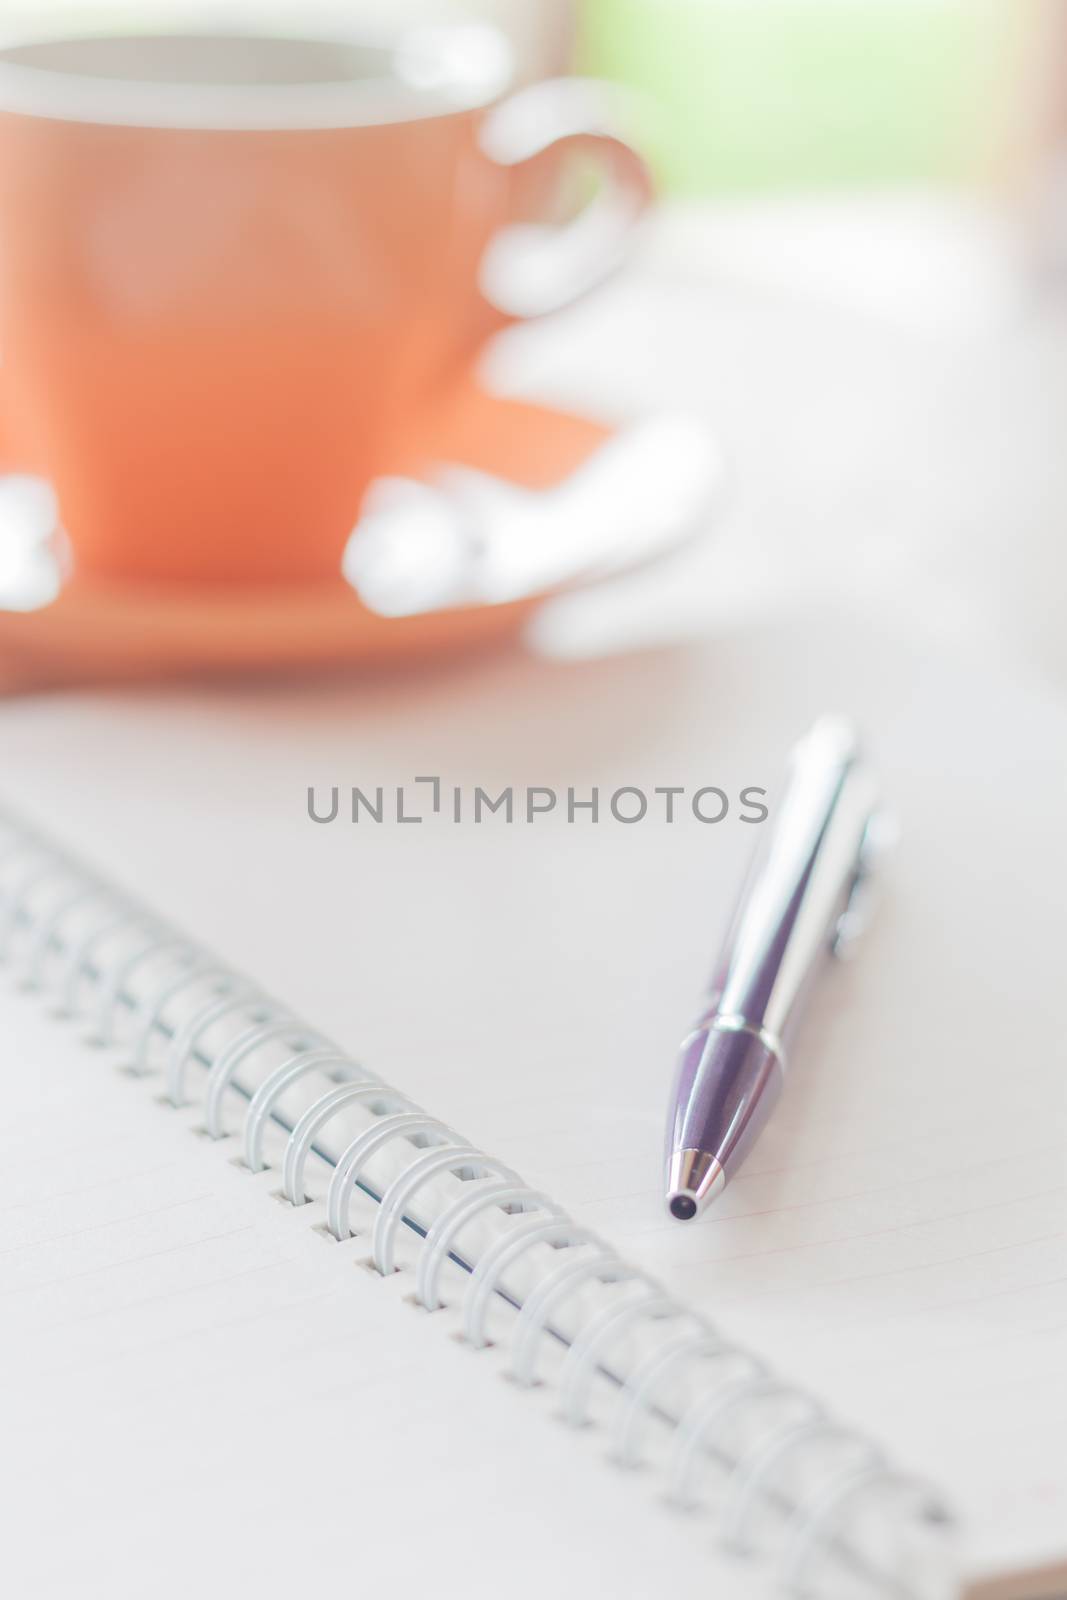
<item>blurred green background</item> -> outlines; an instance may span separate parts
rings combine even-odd
[[[927,181],[965,181],[988,166],[997,132],[995,112],[1018,57],[1022,3],[1005,0],[586,0],[579,14],[579,67],[645,90],[654,107],[645,136],[665,187],[683,193]]]

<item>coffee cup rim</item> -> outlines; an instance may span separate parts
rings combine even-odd
[[[311,131],[404,123],[479,109],[494,102],[508,89],[514,74],[514,54],[507,36],[490,23],[456,21],[381,31],[340,27],[279,30],[236,25],[127,29],[116,35],[85,28],[8,40],[0,49],[0,112],[92,125],[212,131]],[[295,83],[217,84],[99,76],[18,61],[13,52],[28,45],[71,44],[116,37],[123,39],[238,39],[325,43],[383,52],[391,58],[393,71],[383,78]],[[436,55],[440,70],[435,76],[429,64]]]

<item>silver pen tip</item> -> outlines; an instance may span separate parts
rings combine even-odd
[[[673,1152],[669,1164],[666,1201],[669,1213],[678,1220],[686,1221],[695,1218],[725,1187],[725,1174],[718,1160],[706,1152],[692,1148]]]

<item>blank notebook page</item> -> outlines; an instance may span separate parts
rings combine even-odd
[[[496,658],[417,680],[326,689],[108,694],[4,708],[3,733],[21,774],[9,787],[77,848],[110,869],[474,1141],[510,1163],[719,1323],[940,1486],[967,1521],[967,1568],[977,1574],[1067,1557],[1065,1158],[1065,1083],[1062,1014],[1067,724],[1054,704],[995,675],[939,662],[861,625],[825,615],[793,629],[746,628],[696,648],[565,666]],[[682,785],[774,786],[790,741],[827,708],[854,714],[869,734],[903,838],[882,876],[881,904],[852,961],[826,974],[799,1039],[780,1109],[740,1177],[699,1224],[673,1224],[662,1213],[661,1141],[675,1047],[693,1017],[753,839],[733,817],[720,825],[568,821],[563,809],[535,824],[312,824],[305,813],[307,785],[384,787],[436,772],[446,785],[576,788]],[[550,1437],[516,1420],[517,1462]],[[199,1202],[189,1201],[166,1225],[191,1225]],[[95,753],[90,773],[73,753],[75,739]],[[295,1295],[317,1267],[300,1257]],[[384,1343],[387,1361],[403,1361],[403,1345]],[[330,1299],[322,1339],[335,1337]],[[65,790],[77,767],[77,806]]]
[[[254,1177],[194,1130],[200,1115],[177,1113],[29,997],[5,987],[0,1023],[4,1124],[0,1142],[0,1297],[4,1375],[5,1573],[18,1594],[133,1600],[133,1596],[354,1594],[416,1596],[432,1578],[444,1593],[538,1597],[554,1592],[563,1560],[579,1592],[609,1591],[640,1600],[664,1573],[681,1585],[692,1562],[711,1560],[706,1531],[655,1506],[639,1477],[613,1472],[531,1396],[502,1381],[493,1353],[460,1346],[440,1320],[408,1305],[409,1276],[384,1281],[361,1266],[366,1241],[326,1242],[307,1214],[272,1199],[277,1173]],[[749,1575],[739,1568],[730,1578],[747,1594]]]

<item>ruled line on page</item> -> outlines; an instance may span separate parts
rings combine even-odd
[[[37,1283],[20,1285],[0,1292],[0,1298],[6,1299],[21,1294],[50,1288],[141,1263],[184,1250],[194,1249],[204,1244],[255,1231],[254,1224],[248,1223],[213,1234],[201,1236],[193,1240],[183,1241],[133,1256],[124,1257],[117,1261],[105,1263],[74,1273]]]
[[[56,1235],[44,1236],[24,1241],[19,1244],[0,1249],[0,1259],[28,1250],[47,1247],[115,1227],[171,1212],[185,1206],[215,1199],[210,1190],[195,1195],[184,1197],[157,1207],[147,1208],[115,1218],[110,1218]]]
[[[82,1184],[64,1190],[54,1191],[36,1191],[32,1200],[17,1201],[0,1207],[0,1216],[19,1210],[31,1210],[41,1202],[75,1198],[129,1181],[155,1177],[158,1173],[172,1170],[181,1163],[175,1160],[155,1164],[132,1173],[114,1173],[93,1183]]]
[[[848,1273],[833,1278],[809,1280],[802,1285],[794,1283],[754,1289],[749,1283],[738,1293],[726,1292],[716,1297],[721,1305],[737,1304],[747,1306],[756,1300],[764,1301],[779,1296],[795,1298],[798,1292],[807,1293],[817,1289],[842,1287],[923,1272],[940,1271],[962,1263],[986,1258],[1035,1245],[1054,1242],[1067,1237],[1061,1229],[1053,1233],[1038,1235],[985,1249],[924,1262],[915,1262],[867,1273]]]
[[[729,1262],[781,1255],[840,1244],[864,1241],[885,1236],[905,1235],[919,1229],[927,1229],[990,1211],[1003,1212],[1010,1206],[1066,1192],[1064,1184],[1050,1188],[991,1202],[949,1213],[940,1212],[928,1217],[913,1218],[897,1223],[886,1222],[876,1228],[857,1233],[834,1235],[824,1239],[798,1241],[792,1244],[770,1246],[751,1251],[688,1259],[687,1264],[690,1268],[720,1265]],[[766,1215],[785,1214],[800,1207],[783,1207],[781,1213],[769,1211]]]
[[[151,1305],[227,1285],[252,1276],[287,1266],[299,1258],[294,1255],[279,1257],[212,1278],[175,1286],[152,1295],[122,1302],[120,1306],[108,1305],[56,1322],[44,1324],[34,1330],[35,1336],[62,1331],[69,1327],[81,1325],[120,1312],[123,1316]],[[231,1235],[216,1235],[208,1243]]]

